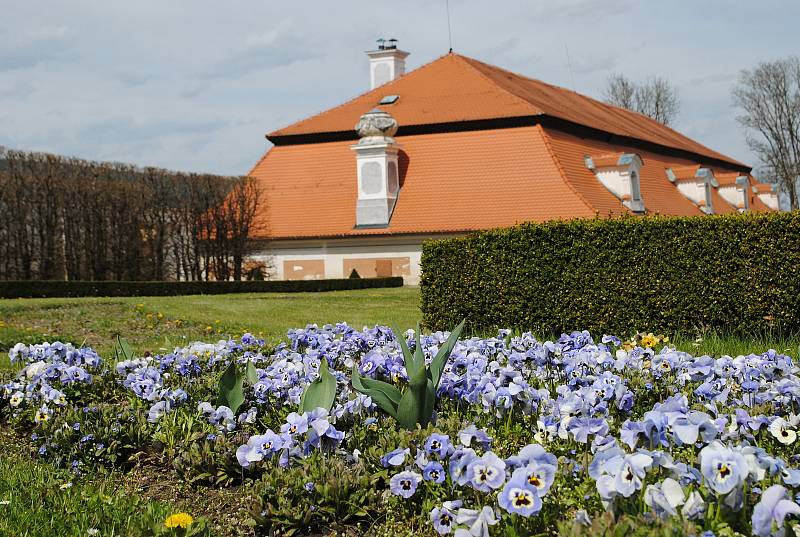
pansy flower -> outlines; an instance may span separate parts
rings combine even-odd
[[[400,466],[404,464],[407,456],[410,454],[410,450],[407,448],[398,448],[381,457],[381,465],[387,468],[391,466]]]
[[[481,456],[471,461],[467,467],[466,478],[469,483],[477,490],[485,492],[500,488],[503,484],[506,476],[505,467],[505,462],[492,452],[488,452]]]
[[[398,495],[404,498],[409,498],[414,495],[420,482],[423,478],[419,473],[411,471],[403,471],[393,476],[390,480],[390,489],[393,494]]]
[[[425,453],[429,456],[435,454],[440,458],[444,458],[452,452],[453,448],[448,435],[436,433],[432,433],[425,441],[424,446]]]
[[[747,463],[741,454],[723,445],[719,442],[713,442],[701,450],[699,456],[701,471],[705,479],[706,484],[710,489],[719,494],[726,494],[730,492],[747,478],[749,471]]]
[[[518,514],[527,517],[540,511],[542,506],[541,500],[536,488],[531,486],[523,473],[518,473],[523,469],[518,469],[512,477],[506,484],[498,496],[498,502],[501,507],[508,512],[514,514]]]
[[[776,417],[769,425],[768,429],[772,436],[782,443],[788,445],[794,443],[797,438],[797,433],[795,429],[787,420],[782,417]]]
[[[446,473],[441,463],[437,461],[431,461],[426,464],[423,469],[423,478],[427,481],[431,481],[440,484],[444,482],[446,478]]]
[[[445,535],[450,533],[455,525],[456,511],[461,507],[462,503],[460,500],[450,501],[444,502],[441,508],[439,507],[434,508],[430,513],[430,518],[436,532],[441,535]]]
[[[787,499],[787,491],[782,485],[773,485],[766,490],[762,495],[758,504],[754,507],[752,515],[752,524],[753,534],[761,537],[765,537],[784,534],[784,523],[787,516],[796,515],[800,515],[800,505],[790,499]]]

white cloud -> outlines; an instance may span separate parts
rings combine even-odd
[[[367,60],[363,53],[379,37],[397,37],[402,48],[410,51],[409,69],[448,52],[447,26],[443,0],[411,0],[395,3],[315,0],[291,3],[232,0],[222,3],[210,0],[143,0],[127,4],[77,0],[66,3],[43,0],[25,0],[4,11],[0,24],[0,145],[191,170],[233,174],[247,172],[266,148],[265,133],[350,99],[368,88]],[[577,90],[598,97],[609,71],[622,72],[633,79],[664,75],[679,85],[683,106],[677,127],[712,148],[755,165],[730,103],[730,89],[739,71],[760,61],[796,53],[796,20],[800,19],[800,4],[792,0],[767,0],[757,3],[726,3],[724,11],[715,0],[663,3],[623,0],[559,0],[555,2],[450,0],[455,51],[558,85],[571,87],[565,49],[567,44]]]

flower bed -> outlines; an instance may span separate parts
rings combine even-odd
[[[643,535],[662,530],[668,534],[773,534],[792,524],[800,511],[795,495],[800,485],[797,431],[800,408],[800,381],[794,360],[775,351],[736,357],[694,356],[674,349],[660,337],[645,334],[625,342],[609,335],[596,342],[585,331],[541,343],[531,335],[501,331],[496,337],[460,339],[442,370],[433,423],[406,431],[382,411],[373,396],[355,390],[351,381],[357,371],[363,388],[383,381],[408,390],[407,357],[392,331],[383,326],[360,331],[342,324],[290,330],[286,341],[274,347],[247,334],[239,340],[199,343],[161,355],[132,357],[126,349],[116,362],[101,359],[93,350],[59,343],[14,346],[9,357],[21,368],[18,376],[1,386],[0,418],[29,436],[38,456],[83,475],[101,466],[127,466],[146,460],[173,467],[185,480],[222,487],[245,485],[253,495],[252,522],[267,532],[287,534],[336,528],[390,535],[400,531],[480,536],[548,533],[591,534],[609,529]],[[308,386],[325,374],[322,359],[335,379],[335,398],[330,408],[299,409]],[[428,364],[445,344],[448,333],[422,335],[418,346]],[[412,351],[418,348],[410,330],[402,336]]]

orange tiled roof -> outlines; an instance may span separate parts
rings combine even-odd
[[[690,164],[692,165],[676,166],[670,167],[677,181],[695,181],[697,177],[697,171],[702,167],[698,164]]]
[[[634,152],[630,149],[615,147],[603,142],[579,138],[572,135],[549,129],[545,133],[554,150],[554,154],[572,184],[592,206],[602,213],[625,211],[615,196],[608,191],[585,164],[584,155],[603,155],[615,150],[619,152]],[[685,169],[700,167],[687,160],[666,156],[653,152],[636,150],[643,162],[640,172],[640,188],[647,214],[657,214],[691,216],[703,214],[699,207],[681,193],[675,185],[667,179],[666,168]],[[716,213],[734,212],[735,208],[728,203],[717,193],[716,189],[712,189],[712,202]]]
[[[769,183],[756,182],[752,185],[758,193],[768,193],[772,192],[772,189],[773,185]]]
[[[597,212],[563,176],[551,154],[541,126],[396,137],[402,148],[400,163],[401,190],[388,228],[354,229],[357,192],[355,158],[348,141],[273,147],[250,173],[260,181],[269,204],[268,210],[259,212],[257,226],[263,227],[270,238],[338,237],[371,235],[470,231],[511,225],[525,221],[539,221],[575,217],[593,217]],[[616,212],[625,210],[617,201]]]
[[[251,172],[264,188],[269,208],[259,214],[256,224],[272,239],[444,233],[469,231],[512,225],[519,222],[625,214],[629,212],[586,166],[584,156],[630,153],[633,149],[579,137],[539,126],[431,134],[396,137],[402,148],[400,162],[401,188],[390,224],[387,228],[359,229],[354,228],[357,192],[355,158],[349,141],[279,146],[273,147]],[[640,188],[648,214],[702,215],[700,208],[682,194],[667,178],[665,170],[694,167],[691,161],[662,155],[655,152],[636,150],[644,163],[640,171]],[[712,202],[716,213],[728,213],[737,210],[712,188]],[[770,210],[753,195],[752,210]],[[720,173],[733,173],[725,169],[714,169]]]
[[[733,172],[731,173],[715,173],[715,178],[720,186],[732,186],[736,185],[736,180],[740,177],[746,174],[742,173]]]
[[[596,168],[610,167],[614,167],[618,165],[620,158],[625,154],[619,150],[618,152],[609,153],[601,155],[596,156],[592,155],[592,160]]]
[[[339,106],[270,133],[267,137],[274,139],[287,136],[320,133],[351,133],[360,116],[378,105],[378,101],[385,95],[399,95],[398,102],[384,107],[395,117],[401,127],[457,122],[535,116],[550,117],[609,133],[681,150],[709,158],[721,160],[740,167],[746,166],[729,157],[716,152],[645,116],[598,101],[575,92],[516,74],[455,53],[450,53],[384,85],[363,94]]]

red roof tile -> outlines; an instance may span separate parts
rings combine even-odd
[[[731,158],[714,151],[645,116],[598,101],[575,92],[516,74],[452,52],[401,77],[361,95],[341,105],[273,132],[268,137],[337,132],[352,132],[360,116],[378,105],[378,101],[385,95],[400,95],[396,104],[385,105],[384,109],[392,114],[401,127],[478,120],[535,116],[548,116],[605,132],[694,153],[706,157],[725,161],[740,167],[747,167]]]
[[[268,236],[273,239],[311,237],[357,236],[377,234],[429,233],[477,230],[511,225],[525,221],[543,221],[562,218],[593,217],[596,212],[573,185],[566,181],[551,155],[541,126],[396,137],[402,148],[400,163],[401,187],[389,227],[373,229],[354,229],[357,193],[355,157],[348,141],[273,147],[250,174],[260,181],[269,204],[268,208],[260,213],[256,225],[265,229]],[[616,212],[624,209],[615,198],[616,205]]]

